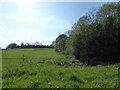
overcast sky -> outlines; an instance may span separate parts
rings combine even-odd
[[[23,3],[23,0],[16,0],[18,1],[12,0],[12,2],[0,2],[0,45],[3,49],[4,48],[10,43],[15,43],[20,44],[21,42],[28,43],[26,42],[33,43],[37,41],[40,43],[47,44],[49,45],[50,44],[55,40],[58,35],[64,33],[71,28],[74,24],[80,17],[84,15],[92,8],[97,8],[104,4],[106,2],[97,2],[99,3],[91,2],[68,2],[27,2],[29,1]]]

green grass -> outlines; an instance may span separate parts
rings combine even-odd
[[[2,84],[3,82],[2,87],[5,88],[117,88],[118,86],[118,69],[120,64],[119,63],[114,65],[104,66],[100,65],[91,67],[89,66],[87,66],[82,63],[75,63],[70,66],[69,65],[65,65],[61,66],[56,64],[51,63],[53,62],[57,62],[70,61],[76,60],[73,57],[69,56],[62,55],[58,53],[55,52],[54,49],[11,49],[7,50],[3,50],[2,70],[2,79],[3,77]]]

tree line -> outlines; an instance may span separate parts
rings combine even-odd
[[[32,44],[28,43],[24,44],[22,41],[21,45],[17,45],[16,43],[10,43],[6,48],[6,49],[10,49],[23,48],[54,48],[53,43],[54,45],[54,41],[51,45],[42,45],[42,43],[40,43],[36,42]]]
[[[71,30],[68,31],[67,36],[66,34],[62,34],[57,37],[55,41],[55,49],[57,52],[61,52],[61,53],[75,56],[75,58],[85,62],[91,65],[102,64],[109,64],[117,62],[120,62],[120,49],[119,51],[120,46],[119,42],[120,38],[120,3],[107,3],[109,4],[105,4],[96,11],[96,13],[94,9],[90,10],[87,14],[79,18],[79,19],[74,25]]]

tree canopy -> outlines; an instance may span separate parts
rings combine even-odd
[[[57,52],[65,52],[66,46],[67,35],[63,34],[59,35],[56,39],[55,44],[55,48]]]
[[[58,50],[62,51],[62,48],[64,48],[64,51],[68,54],[74,55],[77,59],[81,60],[85,60],[88,64],[95,65],[98,63],[111,63],[120,62],[120,52],[118,49],[120,46],[118,42],[120,38],[120,4],[112,3],[108,3],[110,4],[105,4],[101,7],[99,9],[96,13],[95,15],[89,13],[86,15],[80,18],[74,25],[70,31],[68,36],[67,39],[65,35],[64,34],[64,39],[62,39],[63,37],[62,36],[58,36],[58,37],[55,42],[56,42],[56,50]],[[95,18],[92,18],[93,17]]]

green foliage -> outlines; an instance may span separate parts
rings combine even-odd
[[[66,44],[67,36],[63,34],[62,34],[60,35],[59,35],[55,42],[55,48],[57,52],[60,52],[64,53],[66,48]]]
[[[77,65],[77,63],[71,66],[60,66],[55,64],[51,64],[51,62],[66,61],[70,61],[75,59],[70,57],[72,56],[68,56],[60,54],[55,52],[54,49],[9,49],[7,50],[3,50],[2,75],[2,87],[5,88],[117,88],[118,86],[118,64],[106,66],[96,66],[92,67],[82,64],[84,63],[79,63],[79,65]],[[25,60],[23,61],[22,59],[24,58]]]
[[[114,16],[116,14],[117,10],[117,4],[113,3],[108,3],[110,4],[105,4],[101,7],[100,8],[96,15],[97,17],[97,19],[96,17],[97,21],[101,22],[105,20],[107,17]]]
[[[119,45],[120,46],[118,42],[120,38],[119,36],[120,32],[120,16],[119,18],[120,12],[120,5],[115,3],[108,3],[110,4],[105,4],[101,7],[99,9],[96,13],[96,18],[93,18],[95,20],[91,20],[92,18],[92,16],[89,16],[92,14],[85,15],[87,16],[80,17],[80,19],[76,22],[71,31],[71,32],[68,37],[66,45],[66,53],[70,54],[75,56],[76,59],[84,60],[85,61],[89,64],[91,65],[102,64],[109,64],[117,62],[120,62],[120,53],[118,49]],[[61,41],[60,44],[62,43]],[[95,22],[92,22],[93,21]]]
[[[119,63],[111,65],[111,63],[113,63],[120,62],[120,52],[118,49],[120,45],[119,46],[120,32],[120,5],[118,4],[113,3],[111,4],[106,4],[101,7],[96,14],[96,18],[93,19],[95,20],[91,20],[90,16],[85,16],[81,17],[73,27],[68,36],[67,38],[67,36],[63,34],[58,36],[58,37],[55,42],[55,49],[56,51],[64,53],[65,54],[61,54],[54,51],[54,49],[13,49],[3,50],[3,64],[2,66],[3,70],[2,76],[3,88],[117,88],[118,86],[119,79],[119,75],[118,70],[120,69],[120,65]],[[87,65],[87,64],[94,65],[98,65],[92,67]],[[81,63],[80,62],[80,61],[83,62],[82,61],[87,63]],[[66,53],[71,55],[63,55],[66,54]],[[105,67],[105,64],[109,64],[107,65]],[[76,59],[80,60],[79,62]],[[74,54],[75,58],[73,56]],[[90,22],[93,21],[95,22]],[[75,63],[72,62],[74,61]]]
[[[12,43],[8,45],[7,48],[8,49],[12,49],[17,47],[17,44],[16,43]]]

